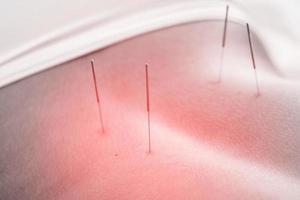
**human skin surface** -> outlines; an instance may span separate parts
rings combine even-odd
[[[105,200],[116,199],[295,199],[300,198],[300,153],[299,120],[300,102],[299,82],[284,77],[279,69],[273,66],[258,39],[252,35],[261,95],[257,97],[254,73],[252,66],[247,35],[246,26],[230,23],[228,27],[227,42],[224,55],[222,81],[217,83],[220,61],[220,56],[223,22],[206,21],[199,23],[187,24],[153,32],[120,43],[58,66],[0,89],[0,199],[101,199]],[[145,90],[145,63],[149,63],[149,71],[152,153],[148,154],[147,120]],[[101,131],[90,63],[91,59],[95,59],[95,67],[100,97],[105,133]]]

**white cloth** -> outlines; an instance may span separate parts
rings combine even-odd
[[[175,0],[160,1],[156,0],[146,1],[123,0],[105,1],[84,1],[80,0],[72,1],[42,1],[31,0],[26,2],[18,1],[6,1],[3,5],[4,11],[0,13],[0,17],[3,21],[1,28],[0,65],[0,87],[35,73],[119,41],[145,32],[176,24],[206,19],[224,19],[225,1],[219,0],[212,1],[202,0]],[[229,19],[243,23],[249,22],[253,30],[260,38],[275,65],[288,77],[299,77],[299,32],[297,8],[299,8],[299,2],[295,0],[283,1],[248,1],[234,0],[229,2],[231,6]]]

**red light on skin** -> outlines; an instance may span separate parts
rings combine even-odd
[[[299,136],[299,106],[295,105],[295,99],[299,99],[298,84],[283,82],[274,77],[273,71],[267,69],[267,62],[260,66],[261,78],[265,84],[264,96],[257,101],[252,101],[253,77],[252,70],[249,66],[249,46],[244,27],[237,24],[232,24],[230,30],[237,34],[230,34],[231,44],[226,46],[226,57],[228,64],[223,74],[226,78],[226,83],[219,85],[208,84],[212,79],[216,79],[215,64],[208,59],[215,59],[217,54],[215,46],[210,45],[220,37],[220,28],[223,22],[204,22],[167,29],[132,39],[93,54],[101,63],[101,89],[100,94],[96,78],[98,66],[94,66],[95,62],[81,58],[24,80],[16,84],[3,89],[0,95],[1,109],[0,126],[3,158],[6,158],[4,179],[5,189],[12,194],[20,192],[15,199],[69,199],[180,199],[210,199],[237,198],[250,199],[257,196],[263,199],[277,198],[284,199],[296,199],[300,196],[298,176],[293,174],[299,174]],[[105,112],[105,131],[111,133],[99,139],[99,135],[95,133],[95,127],[99,127],[99,122],[95,115],[95,105],[90,102],[98,103]],[[151,117],[151,156],[144,155],[150,142],[146,130],[145,108]],[[230,55],[234,47],[239,53],[238,57]],[[263,51],[257,47],[255,54],[261,55]],[[145,60],[152,63],[145,69]],[[256,56],[257,61],[261,63],[262,56]],[[242,77],[232,72],[240,72]],[[22,186],[27,189],[19,190]]]

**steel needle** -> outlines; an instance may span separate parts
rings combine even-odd
[[[150,155],[151,151],[151,129],[150,124],[151,126],[150,121],[150,104],[149,89],[149,85],[148,68],[148,64],[145,65],[145,70],[146,86],[146,104],[147,110],[148,126],[148,152]]]
[[[247,31],[248,38],[250,50],[251,54],[252,64],[254,71],[256,83],[257,95],[258,96],[260,96],[261,95],[260,90],[257,74],[256,65],[253,51],[253,47],[251,37],[250,28],[248,23],[246,23]]]
[[[104,133],[104,126],[102,114],[100,101],[98,89],[97,85],[97,81],[95,73],[94,64],[94,59],[91,60],[91,65],[93,77],[95,92],[97,101],[98,109],[100,124],[101,122],[102,133]]]
[[[223,63],[224,55],[224,51],[226,44],[227,28],[228,21],[229,5],[226,5],[226,12],[225,16],[223,32],[222,43],[221,51],[220,64],[219,73],[218,82],[221,82],[222,81],[222,77]]]

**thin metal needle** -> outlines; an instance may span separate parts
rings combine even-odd
[[[148,69],[148,64],[145,65],[145,70],[146,86],[146,103],[147,109],[148,125],[148,152],[150,155],[151,151],[151,133],[150,124],[151,126],[150,121],[150,105],[149,90],[149,86]]]
[[[248,23],[246,23],[248,38],[249,44],[251,55],[252,63],[254,71],[256,83],[257,95],[258,96],[260,96],[261,95],[260,90],[257,74],[256,66],[253,50],[252,42],[251,37],[250,28]]]
[[[98,91],[97,82],[96,76],[95,74],[94,63],[94,59],[91,60],[91,65],[93,77],[94,84],[96,97],[97,100],[98,110],[100,122],[101,123],[102,133],[104,133],[104,126],[102,114],[100,100]]]
[[[226,45],[227,28],[228,21],[229,5],[226,5],[226,13],[224,23],[223,33],[222,42],[221,52],[220,63],[219,73],[218,82],[221,82],[222,80],[222,75],[223,65],[224,53],[224,49]]]

